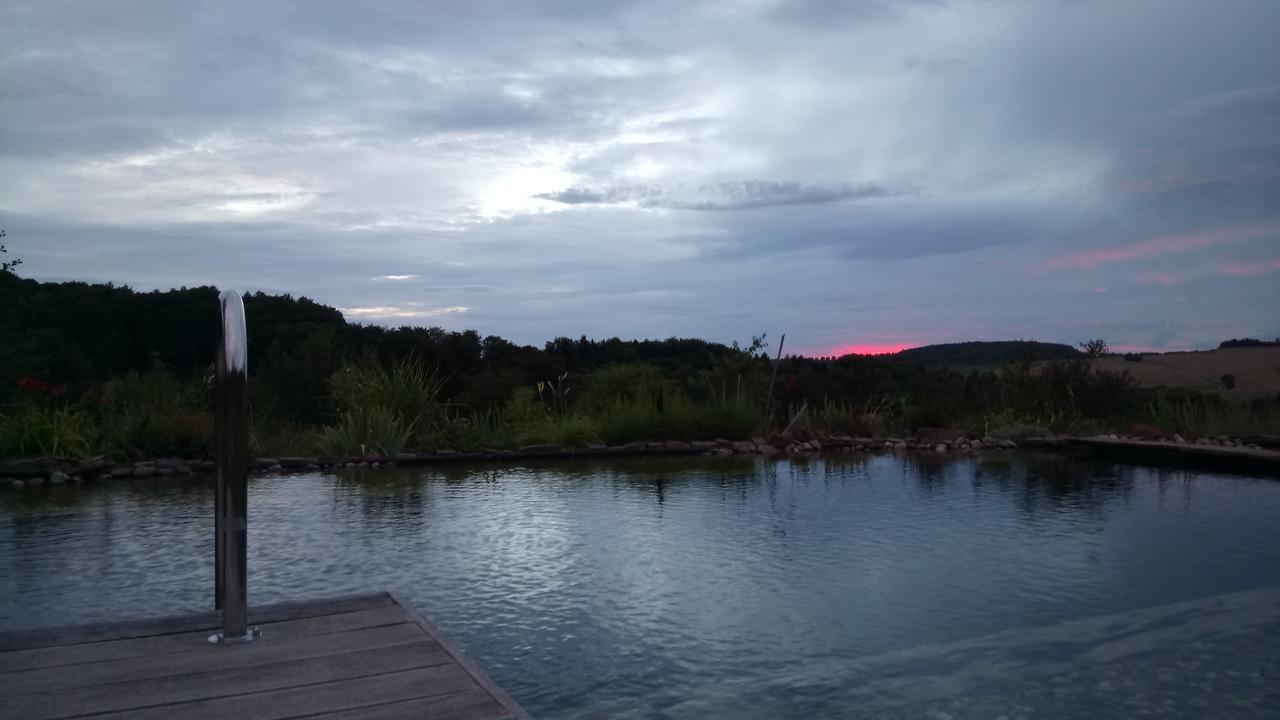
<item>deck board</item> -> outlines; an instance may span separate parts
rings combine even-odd
[[[228,717],[247,718],[400,718],[427,717],[447,719],[529,718],[525,712],[429,622],[404,601],[389,593],[262,607],[249,614],[264,636],[244,646],[212,646],[206,638],[217,626],[217,617],[209,614],[0,634],[0,704],[6,716],[45,720],[68,718]]]

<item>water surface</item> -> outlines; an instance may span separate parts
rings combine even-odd
[[[690,703],[741,685],[767,687],[780,708],[804,708],[807,715],[844,714],[830,688],[804,681],[899,651],[1280,584],[1280,481],[1018,455],[956,461],[883,455],[777,462],[743,458],[667,459],[280,476],[253,479],[250,488],[250,603],[389,589],[400,590],[536,716],[677,717]],[[209,482],[165,480],[39,489],[0,494],[0,630],[208,609],[212,599],[212,494]]]

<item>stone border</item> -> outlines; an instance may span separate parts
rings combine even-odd
[[[386,467],[483,462],[514,462],[532,459],[563,459],[682,455],[719,456],[741,455],[792,456],[834,452],[846,453],[914,450],[941,453],[951,452],[973,454],[986,450],[1005,450],[1018,447],[1010,440],[920,437],[908,439],[894,437],[880,438],[834,435],[806,441],[785,440],[771,443],[762,438],[749,441],[685,441],[634,442],[619,446],[591,445],[577,449],[552,445],[529,445],[516,450],[485,450],[473,452],[459,452],[443,449],[433,453],[401,453],[391,457],[369,456],[262,457],[251,459],[249,466],[251,474],[299,472],[361,468],[378,469]],[[160,458],[134,462],[115,463],[102,459],[76,461],[58,457],[0,463],[0,489],[110,481],[138,478],[180,477],[211,474],[215,469],[214,461],[174,458]]]
[[[729,456],[733,455],[808,456],[824,453],[926,452],[941,455],[975,456],[981,453],[1022,448],[1078,453],[1118,455],[1133,462],[1194,463],[1226,470],[1242,470],[1280,477],[1280,451],[1268,450],[1227,438],[1177,442],[1110,435],[1091,437],[1032,437],[1019,440],[966,438],[959,432],[928,428],[912,438],[831,436],[808,440],[697,441],[634,442],[619,446],[591,445],[577,449],[552,445],[529,445],[516,450],[485,450],[465,453],[444,449],[431,453],[401,453],[391,457],[376,456],[256,457],[249,462],[251,474],[315,472],[344,469],[377,469],[404,466],[494,462],[502,463],[536,459],[565,459],[652,456]],[[98,459],[76,461],[57,457],[0,463],[0,489],[149,478],[182,477],[214,473],[214,461],[165,458],[119,463]]]

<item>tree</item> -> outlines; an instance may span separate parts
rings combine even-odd
[[[7,273],[12,273],[14,268],[18,265],[22,264],[22,260],[16,258],[11,261],[0,261],[0,272]],[[4,244],[0,244],[0,254],[7,254],[8,252]],[[6,234],[4,230],[0,230],[0,238],[4,238]]]
[[[1091,359],[1095,359],[1108,354],[1109,348],[1106,342],[1101,338],[1095,338],[1079,344],[1082,351]]]

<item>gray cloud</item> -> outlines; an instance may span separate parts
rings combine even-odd
[[[643,185],[623,186],[597,189],[573,187],[558,191],[539,194],[535,197],[569,205],[634,203],[643,208],[657,208],[705,211],[729,211],[795,205],[810,205],[889,196],[897,193],[875,184],[852,185],[848,184],[806,184],[797,182],[755,181],[723,182],[695,187]]]
[[[214,283],[306,294],[341,308],[396,308],[403,321],[471,327],[534,343],[553,335],[702,336],[730,340],[784,328],[800,348],[819,349],[843,343],[1027,337],[1072,341],[1102,335],[1114,343],[1186,347],[1232,335],[1276,336],[1279,301],[1275,197],[1280,196],[1280,56],[1271,49],[1280,9],[1270,0],[1237,0],[1230,10],[1195,2],[804,1],[756,5],[675,2],[466,3],[449,8],[406,2],[221,2],[179,6],[162,0],[101,4],[30,0],[0,4],[0,224],[28,276],[118,281],[146,287]],[[1115,249],[1141,246],[1140,261]],[[1089,262],[1051,262],[1086,253]]]

